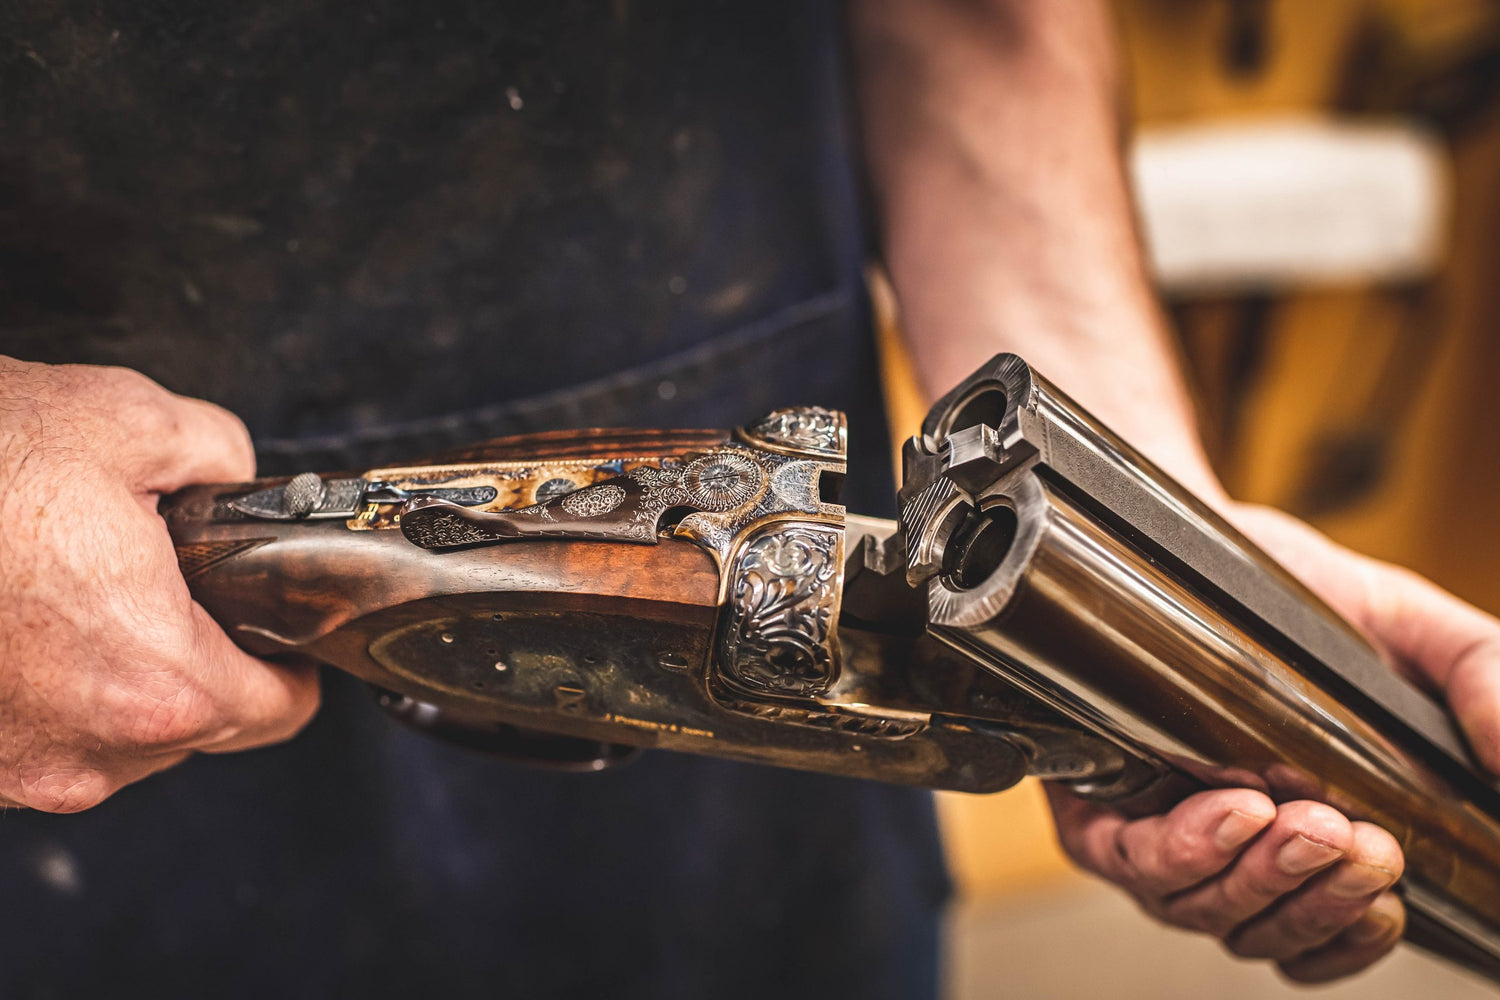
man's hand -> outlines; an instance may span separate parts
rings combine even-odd
[[[862,1],[849,6],[868,173],[885,256],[917,374],[928,399],[937,398],[997,351],[1017,353],[1179,481],[1221,510],[1408,667],[1443,689],[1485,764],[1500,767],[1500,625],[1409,574],[1353,555],[1287,518],[1228,502],[1198,440],[1194,412],[1141,256],[1124,165],[1121,72],[1107,6],[1097,0],[1053,4],[1043,0]],[[1149,911],[1172,923],[1210,932],[1241,954],[1272,957],[1293,978],[1318,981],[1359,970],[1393,946],[1404,920],[1399,901],[1384,891],[1400,874],[1402,859],[1390,835],[1312,802],[1274,803],[1259,792],[1241,789],[1202,793],[1162,816],[1132,822],[1053,790],[1060,836],[1074,860],[1131,890]]]
[[[192,483],[249,480],[255,465],[247,432],[235,417],[214,405],[173,395],[139,374],[121,369],[30,364],[0,357],[0,657],[0,801],[55,812],[79,811],[97,804],[120,787],[176,763],[195,750],[214,752],[248,748],[287,739],[311,717],[319,702],[315,674],[261,662],[241,652],[188,595],[165,524],[156,513],[157,496]]]
[[[1272,958],[1291,979],[1317,983],[1359,971],[1389,951],[1398,940],[1406,919],[1399,899],[1387,891],[1401,873],[1402,855],[1394,837],[1369,823],[1351,822],[1331,807],[1304,801],[1276,804],[1259,792],[1243,789],[1207,791],[1191,797],[1165,815],[1132,821],[1054,787],[1048,789],[1063,846],[1076,863],[1126,888],[1146,910],[1167,923],[1213,934],[1238,956]],[[1241,528],[1368,635],[1419,682],[1444,692],[1481,762],[1500,771],[1500,623],[1411,573],[1344,550],[1299,521],[1272,509],[1239,505],[1227,510]]]

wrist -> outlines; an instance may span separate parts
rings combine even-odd
[[[900,319],[912,349],[912,366],[921,394],[929,405],[999,352],[1015,352],[1051,383],[1147,459],[1210,506],[1222,512],[1233,504],[1208,458],[1197,429],[1196,413],[1160,324],[1141,321],[1133,332],[1123,320],[1133,310],[1119,309],[1114,322],[1099,321],[1090,325],[1076,320],[1049,327],[1028,324],[1009,328],[1016,332],[1002,335],[998,322],[960,327],[958,317],[949,317],[947,324],[916,324]],[[941,326],[944,336],[923,334]]]

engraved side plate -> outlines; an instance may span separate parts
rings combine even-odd
[[[723,680],[743,692],[786,697],[815,698],[829,691],[838,675],[839,655],[835,628],[840,606],[844,543],[842,525],[795,519],[769,521],[745,536],[729,563],[726,607],[719,640],[717,668]]]

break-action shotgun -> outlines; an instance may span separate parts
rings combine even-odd
[[[1359,634],[1253,544],[1020,360],[1000,354],[937,403],[906,448],[897,522],[849,515],[837,500],[846,460],[843,415],[814,407],[777,411],[734,431],[597,430],[512,437],[394,467],[190,488],[161,501],[191,593],[245,649],[265,657],[312,657],[369,680],[390,712],[441,737],[531,760],[597,770],[650,746],[944,789],[991,793],[1033,774],[1130,813],[1157,811],[1199,787],[1252,786],[1279,800],[1315,798],[1393,832],[1407,855],[1400,890],[1411,915],[1407,937],[1500,981],[1500,795],[1441,706],[1393,672]]]

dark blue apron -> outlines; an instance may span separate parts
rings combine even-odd
[[[28,359],[130,364],[178,391],[215,399],[243,415],[256,437],[264,473],[370,466],[508,432],[595,425],[728,426],[781,404],[844,407],[852,418],[851,506],[882,514],[892,497],[876,370],[859,276],[860,232],[841,106],[836,10],[813,3],[547,4],[305,0],[236,5],[164,0],[105,11],[85,0],[8,0],[0,12],[0,351]],[[359,683],[330,673],[321,715],[296,741],[261,752],[195,759],[78,816],[0,816],[0,996],[115,996],[920,997],[935,993],[938,920],[946,889],[929,797],[911,790],[660,753],[604,775],[555,775],[501,763],[430,741],[383,719]]]

